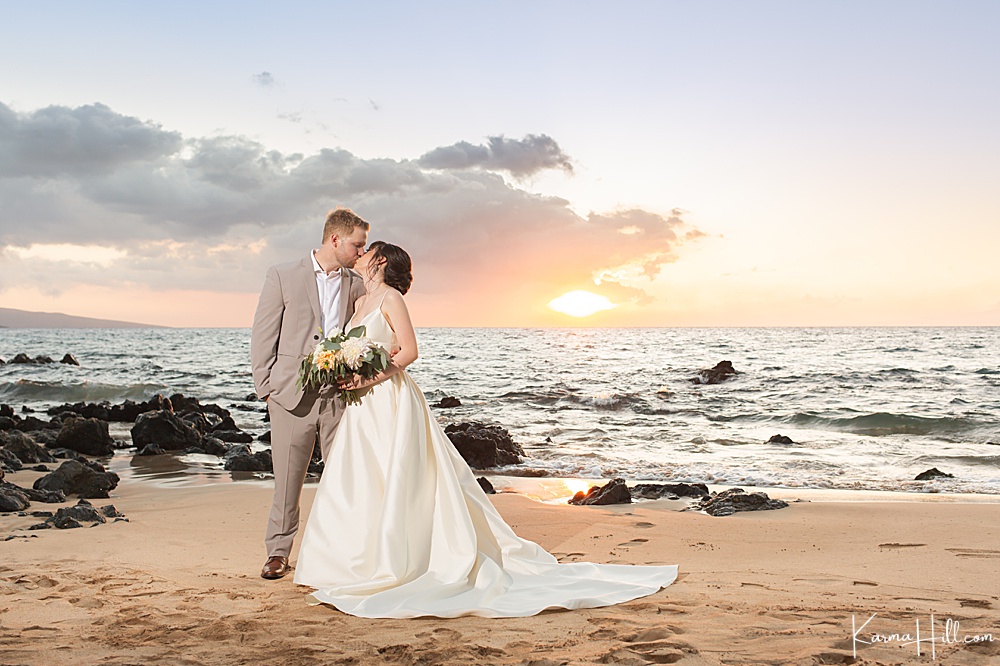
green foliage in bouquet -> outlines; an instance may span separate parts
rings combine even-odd
[[[345,333],[340,333],[324,339],[302,360],[297,384],[299,388],[317,390],[324,386],[336,386],[341,379],[349,379],[357,375],[367,379],[373,378],[388,367],[389,356],[388,352],[366,336],[365,326],[358,326]],[[361,403],[361,399],[356,390],[338,389],[339,395],[348,405]]]

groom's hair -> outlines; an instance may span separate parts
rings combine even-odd
[[[352,234],[355,228],[361,227],[367,232],[370,228],[370,224],[361,218],[348,208],[339,207],[328,212],[324,228],[322,241],[325,242],[330,238],[331,234],[336,233],[341,236],[348,236]]]

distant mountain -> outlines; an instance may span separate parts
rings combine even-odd
[[[7,308],[0,308],[0,328],[162,328],[147,324],[73,316],[60,313],[49,313],[26,311]]]

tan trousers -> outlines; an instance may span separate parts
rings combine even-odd
[[[265,536],[265,545],[268,557],[277,556],[288,557],[299,526],[300,514],[300,499],[303,485],[317,437],[319,441],[324,463],[327,461],[337,427],[344,411],[343,404],[331,389],[324,389],[318,397],[308,394],[294,411],[288,411],[272,401],[268,401],[271,429],[271,447],[274,476],[274,494]]]

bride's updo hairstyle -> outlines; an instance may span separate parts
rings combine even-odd
[[[396,289],[402,294],[406,294],[412,282],[412,266],[410,257],[407,252],[398,246],[380,241],[375,241],[369,245],[369,251],[374,253],[368,266],[369,278],[374,277],[380,266],[384,266],[384,273],[383,278],[386,284]]]

